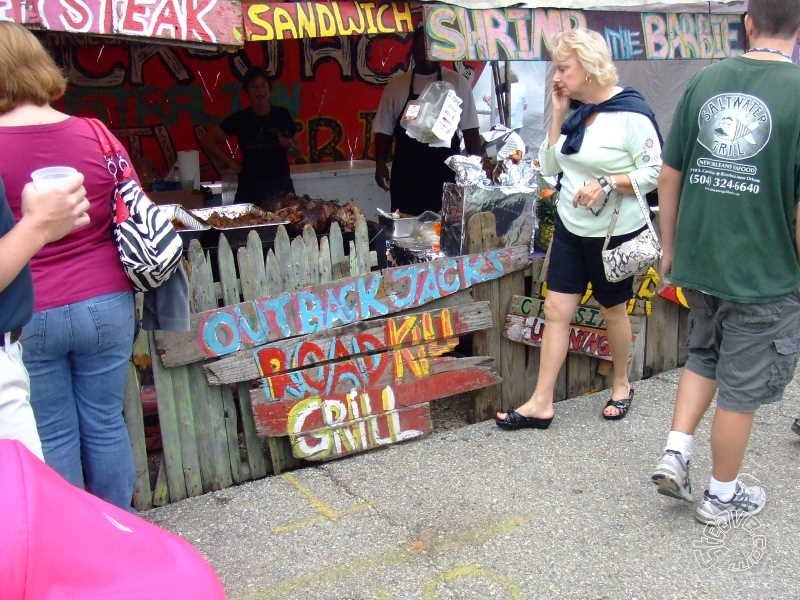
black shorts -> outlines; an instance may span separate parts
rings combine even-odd
[[[594,297],[602,307],[611,307],[625,303],[633,297],[633,277],[614,283],[606,279],[602,263],[601,252],[605,237],[582,237],[569,232],[558,217],[555,222],[555,228],[546,283],[548,290],[562,293],[583,295],[587,288],[587,284],[591,283]],[[626,241],[635,237],[641,230],[612,237],[608,248],[613,248]]]

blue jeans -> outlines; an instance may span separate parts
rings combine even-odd
[[[30,373],[31,399],[46,462],[70,482],[115,505],[130,510],[135,476],[132,451],[122,409],[128,362],[131,358],[134,330],[134,303],[131,291],[98,296],[85,301],[37,312],[23,330],[24,363]]]

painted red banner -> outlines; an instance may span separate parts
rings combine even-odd
[[[161,45],[104,43],[65,33],[38,33],[70,80],[66,96],[56,106],[67,113],[100,118],[112,129],[132,155],[136,168],[146,181],[166,176],[176,160],[177,150],[199,149],[198,139],[207,126],[248,105],[239,80],[250,65],[264,67],[272,78],[272,102],[288,109],[299,130],[295,138],[297,152],[293,162],[312,163],[372,158],[372,122],[385,82],[407,67],[411,36],[391,35],[342,37],[247,43],[233,54]],[[213,180],[221,178],[210,157],[201,152],[201,180]],[[239,155],[235,139],[231,139],[232,150]],[[332,201],[349,199],[330,197]]]
[[[8,0],[0,0],[0,20],[9,20],[24,24],[34,25],[53,31],[83,34],[143,37],[198,43],[241,46],[243,42],[241,34],[242,16],[239,2],[232,0],[167,0],[158,3],[133,0],[116,0],[112,3],[101,0],[40,0],[32,2],[12,2]]]
[[[288,2],[284,3],[247,3],[243,11],[245,36],[247,41],[265,41],[355,35],[369,35],[411,32],[414,28],[410,5],[404,2],[392,3],[360,2]]]

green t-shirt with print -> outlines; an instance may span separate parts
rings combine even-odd
[[[671,280],[674,284],[702,291],[727,300],[743,303],[765,302],[790,293],[800,284],[800,265],[796,251],[794,222],[800,187],[800,68],[790,63],[734,57],[706,67],[691,79],[677,107],[663,154],[663,163],[682,172],[682,178]]]

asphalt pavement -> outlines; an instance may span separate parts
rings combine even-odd
[[[703,526],[693,519],[693,504],[658,496],[649,480],[668,431],[679,373],[678,369],[636,383],[635,403],[626,419],[614,423],[599,418],[608,391],[558,402],[555,421],[548,430],[501,431],[490,421],[442,432],[388,448],[311,467],[193,498],[144,513],[143,517],[186,538],[200,550],[220,575],[230,599],[377,600],[457,600],[562,598],[577,599],[800,599],[800,522],[796,503],[800,477],[800,437],[790,431],[791,420],[800,415],[800,375],[788,386],[784,401],[759,410],[742,471],[766,485],[769,503],[762,514],[744,519],[725,530]],[[709,475],[709,413],[697,433],[692,473],[696,500],[700,499]]]

